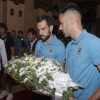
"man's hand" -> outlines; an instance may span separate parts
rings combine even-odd
[[[91,100],[99,100],[100,98],[100,88],[94,93],[96,94],[92,94],[94,95],[90,98],[88,99]]]
[[[70,97],[69,100],[77,100],[74,98]]]

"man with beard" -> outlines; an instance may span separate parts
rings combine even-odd
[[[53,25],[50,17],[45,15],[41,16],[40,15],[37,19],[37,29],[38,29],[41,40],[38,41],[36,45],[36,52],[35,52],[37,57],[41,57],[50,58],[58,61],[61,65],[62,66],[64,67],[65,59],[65,47],[63,43],[59,40],[57,38],[52,32],[53,28]],[[34,93],[33,94],[33,98],[31,99],[35,100],[33,99],[38,100],[50,100],[53,99],[49,96],[46,96]]]
[[[69,3],[67,6],[62,8],[59,12],[59,17],[60,25],[59,29],[63,31],[63,33],[65,36],[66,37],[70,36],[72,39],[68,44],[66,50],[66,64],[67,68],[66,72],[69,74],[73,81],[78,83],[84,86],[84,89],[81,88],[74,92],[74,94],[77,100],[94,100],[94,99],[88,99],[99,89],[100,85],[100,39],[92,34],[91,34],[84,29],[83,28],[81,21],[82,17],[82,14],[80,9],[77,4],[73,3]],[[98,100],[96,98],[95,100]]]

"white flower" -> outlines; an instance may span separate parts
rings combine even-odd
[[[27,62],[23,60],[22,61],[21,63],[24,64]]]
[[[20,64],[21,60],[19,59],[17,59],[13,62],[17,63],[15,62],[19,62]]]
[[[27,55],[24,59],[24,60],[28,60],[29,58]]]
[[[43,76],[39,78],[39,83],[41,83],[45,78],[46,80],[46,76]]]
[[[15,70],[16,74],[18,70],[16,68]]]
[[[8,70],[11,71],[12,69],[12,67],[9,67]]]
[[[23,72],[25,69],[22,67],[19,71],[19,72]]]
[[[7,61],[4,66],[6,68],[8,65]]]
[[[13,64],[12,67],[14,70],[16,65],[14,64]]]
[[[42,75],[45,75],[46,71],[46,69],[41,69],[38,71],[36,71],[36,74],[37,78]]]
[[[25,73],[25,71],[23,71],[19,73],[19,75],[20,77],[24,75]]]
[[[30,66],[28,66],[24,68],[26,69],[24,70],[28,70],[30,67]]]
[[[24,81],[25,84],[26,82],[28,79],[29,78],[25,78]]]

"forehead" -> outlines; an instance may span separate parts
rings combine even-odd
[[[28,35],[33,35],[32,32],[28,32]]]
[[[46,21],[44,20],[41,22],[37,23],[37,28],[42,28],[48,26]]]
[[[20,33],[17,34],[22,35],[24,34],[20,32]]]
[[[12,34],[16,34],[16,32],[12,32]]]
[[[59,17],[59,21],[61,22],[66,21],[67,17],[67,16],[64,15],[66,14],[60,14]]]

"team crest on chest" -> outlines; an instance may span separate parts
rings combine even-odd
[[[50,48],[49,53],[50,56],[53,52],[55,50],[52,48]]]
[[[79,46],[78,49],[77,56],[80,56],[82,50],[82,46]]]

